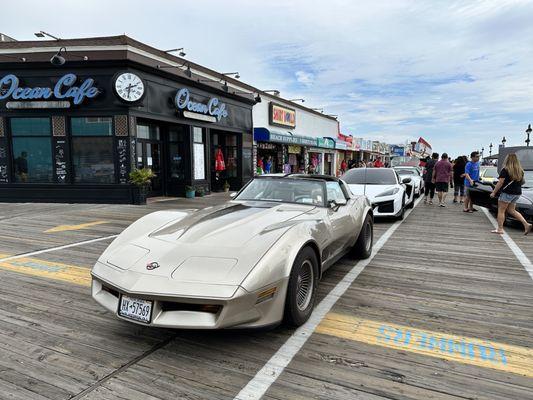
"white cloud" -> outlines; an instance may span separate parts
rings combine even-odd
[[[278,89],[288,98],[304,97],[309,107],[325,107],[325,112],[339,115],[343,132],[397,141],[401,138],[424,136],[440,151],[463,152],[498,141],[505,135],[511,144],[521,142],[533,105],[531,67],[533,63],[533,28],[529,16],[533,15],[533,2],[524,0],[506,1],[455,1],[363,0],[355,2],[344,0],[330,0],[326,7],[321,0],[272,0],[266,3],[242,0],[181,2],[128,0],[109,1],[95,0],[89,2],[21,0],[4,4],[2,31],[19,39],[32,39],[33,31],[42,29],[63,37],[110,35],[126,33],[139,40],[160,48],[185,47],[189,58],[218,70],[239,70],[244,81],[266,89]],[[50,9],[61,10],[61,24],[57,25],[57,17]],[[23,13],[24,25],[18,22]]]

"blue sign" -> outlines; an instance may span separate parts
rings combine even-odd
[[[401,146],[390,145],[391,151],[391,155],[398,156],[404,156],[405,154],[405,148]]]
[[[80,86],[74,86],[77,80],[76,74],[69,73],[59,79],[54,88],[44,87],[20,87],[20,83],[19,78],[12,74],[9,74],[0,79],[0,100],[11,98],[14,100],[47,100],[51,98],[62,100],[72,100],[73,104],[81,104],[85,98],[94,98],[101,92],[98,88],[94,86],[94,81],[91,77],[83,81]]]
[[[225,103],[220,103],[219,99],[215,97],[209,99],[207,104],[192,101],[191,99],[189,90],[186,88],[181,88],[177,93],[175,97],[175,107],[181,110],[186,110],[197,113],[208,115],[215,117],[219,121],[223,118],[228,117],[228,113]]]

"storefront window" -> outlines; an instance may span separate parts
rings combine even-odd
[[[115,172],[113,156],[112,117],[87,117],[85,118],[71,118],[72,152],[72,159],[74,171],[74,181],[77,183],[115,183]]]
[[[206,179],[205,168],[205,155],[204,134],[203,129],[198,127],[193,127],[193,138],[194,170],[194,180],[202,180]]]
[[[160,140],[160,135],[159,126],[155,125],[144,125],[141,124],[137,125],[137,138],[142,139],[156,140]]]
[[[47,183],[52,182],[53,178],[52,156],[51,149],[51,124],[49,118],[11,118],[10,122],[12,137],[12,150],[15,182]]]

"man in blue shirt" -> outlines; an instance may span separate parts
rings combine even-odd
[[[478,210],[473,208],[473,204],[470,193],[470,189],[473,187],[474,183],[479,181],[480,173],[479,152],[471,152],[471,161],[466,164],[465,169],[465,178],[466,198],[464,204],[464,212],[468,212],[471,213]]]

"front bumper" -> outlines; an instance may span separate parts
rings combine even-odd
[[[97,275],[93,268],[92,277],[92,297],[101,305],[120,319],[139,324],[159,327],[189,329],[255,328],[272,325],[279,323],[282,319],[288,282],[288,278],[268,285],[257,292],[249,292],[237,285],[232,294],[228,297],[201,296],[205,291],[200,290],[194,295],[181,293],[177,290],[173,293],[157,291],[150,292],[133,290],[129,288],[124,288]],[[122,294],[132,297],[153,301],[151,321],[147,324],[118,315],[119,299]],[[273,297],[258,303],[258,295],[264,288],[277,287]],[[99,271],[106,267],[113,270],[100,262]],[[136,277],[140,279],[151,280],[153,277]],[[191,285],[199,290],[201,284]],[[128,276],[137,274],[129,271]]]
[[[401,213],[402,205],[402,201],[401,196],[387,196],[374,198],[372,201],[372,206],[374,214],[374,217],[395,217]]]

